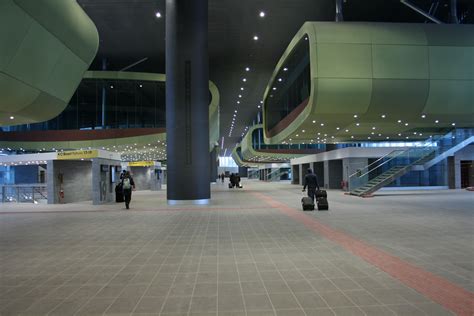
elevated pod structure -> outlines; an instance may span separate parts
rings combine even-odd
[[[255,144],[262,137],[260,136],[263,132],[263,124],[256,124],[250,128],[244,137],[241,142],[241,150],[242,158],[247,161],[256,161],[254,162],[264,161],[270,163],[289,162],[290,159],[301,157],[310,154],[315,154],[322,151],[322,149],[314,148],[299,148],[299,145],[294,146],[290,145],[268,145],[263,143],[263,138],[261,145],[256,148]],[[307,144],[310,146],[318,146],[313,144]]]
[[[239,167],[258,168],[261,163],[254,162],[250,161],[247,161],[242,158],[241,149],[241,145],[239,142],[234,148],[232,151],[232,157],[235,162]]]
[[[63,0],[59,1],[43,0],[1,0],[0,5],[0,34],[0,108],[0,126],[34,123],[48,120],[60,114],[66,107],[71,98],[97,53],[99,42],[99,36],[95,25],[75,0]]]
[[[427,139],[430,135],[441,134],[454,127],[474,127],[474,25],[402,24],[398,23],[306,22],[293,39],[275,68],[264,95],[263,115],[265,144],[290,143],[332,143],[358,141],[374,141]]]
[[[128,152],[122,155],[122,159],[127,161],[140,160],[145,157],[154,160],[150,153],[161,160],[166,150],[166,128],[161,127],[153,128],[118,128],[96,129],[69,129],[47,130],[4,132],[0,132],[0,148],[14,151],[18,150],[33,151],[49,151],[92,148],[123,152]],[[165,74],[132,72],[102,71],[87,71],[84,75],[83,79],[88,82],[105,80],[107,82],[122,83],[130,82],[137,87],[144,86],[148,83],[166,83],[166,78]],[[219,139],[219,105],[220,99],[219,92],[215,84],[210,81],[209,86],[210,99],[209,110],[209,152],[213,150]],[[118,87],[109,86],[109,91],[119,91]],[[101,106],[98,99],[94,97],[94,102],[97,102],[96,106]],[[163,113],[163,120],[166,120]],[[64,120],[68,120],[67,116]]]

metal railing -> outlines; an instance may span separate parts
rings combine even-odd
[[[395,150],[371,163],[363,168],[358,170],[349,177],[349,190],[353,190],[364,185],[368,182],[384,172],[396,166],[412,166],[425,164],[433,160],[438,156],[456,147],[463,146],[467,140],[471,139],[474,134],[474,129],[455,129],[444,135],[432,137],[423,142],[421,146],[417,147],[413,147],[403,150]]]
[[[0,203],[37,203],[47,200],[47,184],[16,184],[14,185],[0,185]]]

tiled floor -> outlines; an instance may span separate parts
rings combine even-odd
[[[225,184],[213,185],[213,200],[211,206],[166,206],[165,193],[135,192],[130,212],[121,205],[92,206],[85,204],[50,206],[0,205],[0,315],[9,315],[240,315],[452,315],[450,311],[332,241],[257,198],[255,192],[299,209],[300,188],[286,183],[267,183],[244,180],[244,190],[228,190]],[[330,212],[305,212],[319,222],[343,232],[439,276],[469,291],[473,290],[473,193],[457,191],[426,193],[389,194],[369,199],[354,198],[335,191],[329,192]]]

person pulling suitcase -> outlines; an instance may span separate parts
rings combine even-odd
[[[312,169],[307,169],[307,174],[305,175],[304,182],[304,186],[302,192],[305,192],[307,186],[308,190],[307,195],[311,198],[312,200],[314,204],[316,189],[319,191],[319,187],[318,180],[316,174],[313,173]]]
[[[302,191],[305,192],[306,186],[308,189],[307,194],[310,199],[311,197],[312,204],[312,208],[307,206],[305,207],[305,203],[302,199],[303,205],[303,209],[309,209],[313,210],[314,206],[315,198],[318,206],[318,210],[328,210],[327,194],[325,190],[320,190],[317,177],[313,172],[312,169],[307,169],[307,173],[304,179],[304,186]]]

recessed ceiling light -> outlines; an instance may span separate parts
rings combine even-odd
[[[141,84],[138,86],[141,88],[144,86]]]
[[[112,85],[109,87],[112,89],[115,87]]]
[[[262,18],[264,18],[266,14],[265,13],[264,11],[260,11],[259,16]]]
[[[436,125],[438,122],[439,124],[439,120],[435,120]]]
[[[356,126],[360,126],[360,123],[356,123]]]
[[[286,68],[283,68],[283,71],[286,71],[284,72],[288,71],[288,68],[284,67]]]
[[[254,35],[253,40],[256,41],[260,38],[256,35]]]
[[[241,98],[242,98],[242,95],[239,94],[238,97]]]
[[[426,116],[427,115],[423,114],[422,113],[421,118],[426,118]]]
[[[245,78],[243,78],[242,81],[245,82],[248,80]]]
[[[336,127],[336,130],[340,130],[340,128],[338,127]]]
[[[283,79],[282,78],[278,78],[278,80],[280,83]]]
[[[355,118],[356,118],[359,116],[357,115],[352,116]]]
[[[408,126],[410,124],[406,123],[405,122],[405,126]]]
[[[375,130],[376,128],[377,127],[372,127],[372,130]]]
[[[240,101],[235,102],[238,104],[240,104]]]
[[[155,13],[155,15],[157,18],[161,18],[162,16],[160,12],[159,11]]]
[[[302,130],[303,133],[305,133],[305,130]]]
[[[314,121],[313,119],[312,123],[316,123],[315,119]]]
[[[383,114],[382,113],[381,118],[386,118],[386,116],[387,115]]]
[[[457,124],[455,123],[450,124],[453,126],[454,126]]]
[[[249,69],[251,68],[247,67],[246,66],[245,71],[249,72],[251,70]]]
[[[13,120],[14,118],[14,116],[10,116],[10,120]]]
[[[261,106],[259,105],[256,107],[261,108]]]
[[[263,101],[260,101],[261,104],[263,104]]]
[[[402,123],[402,120],[399,120],[396,122],[401,123]]]
[[[345,132],[349,132],[348,128],[347,130],[346,128]]]
[[[324,126],[324,123],[321,123],[320,126]]]
[[[244,91],[244,87],[241,87],[240,90],[243,91]]]

